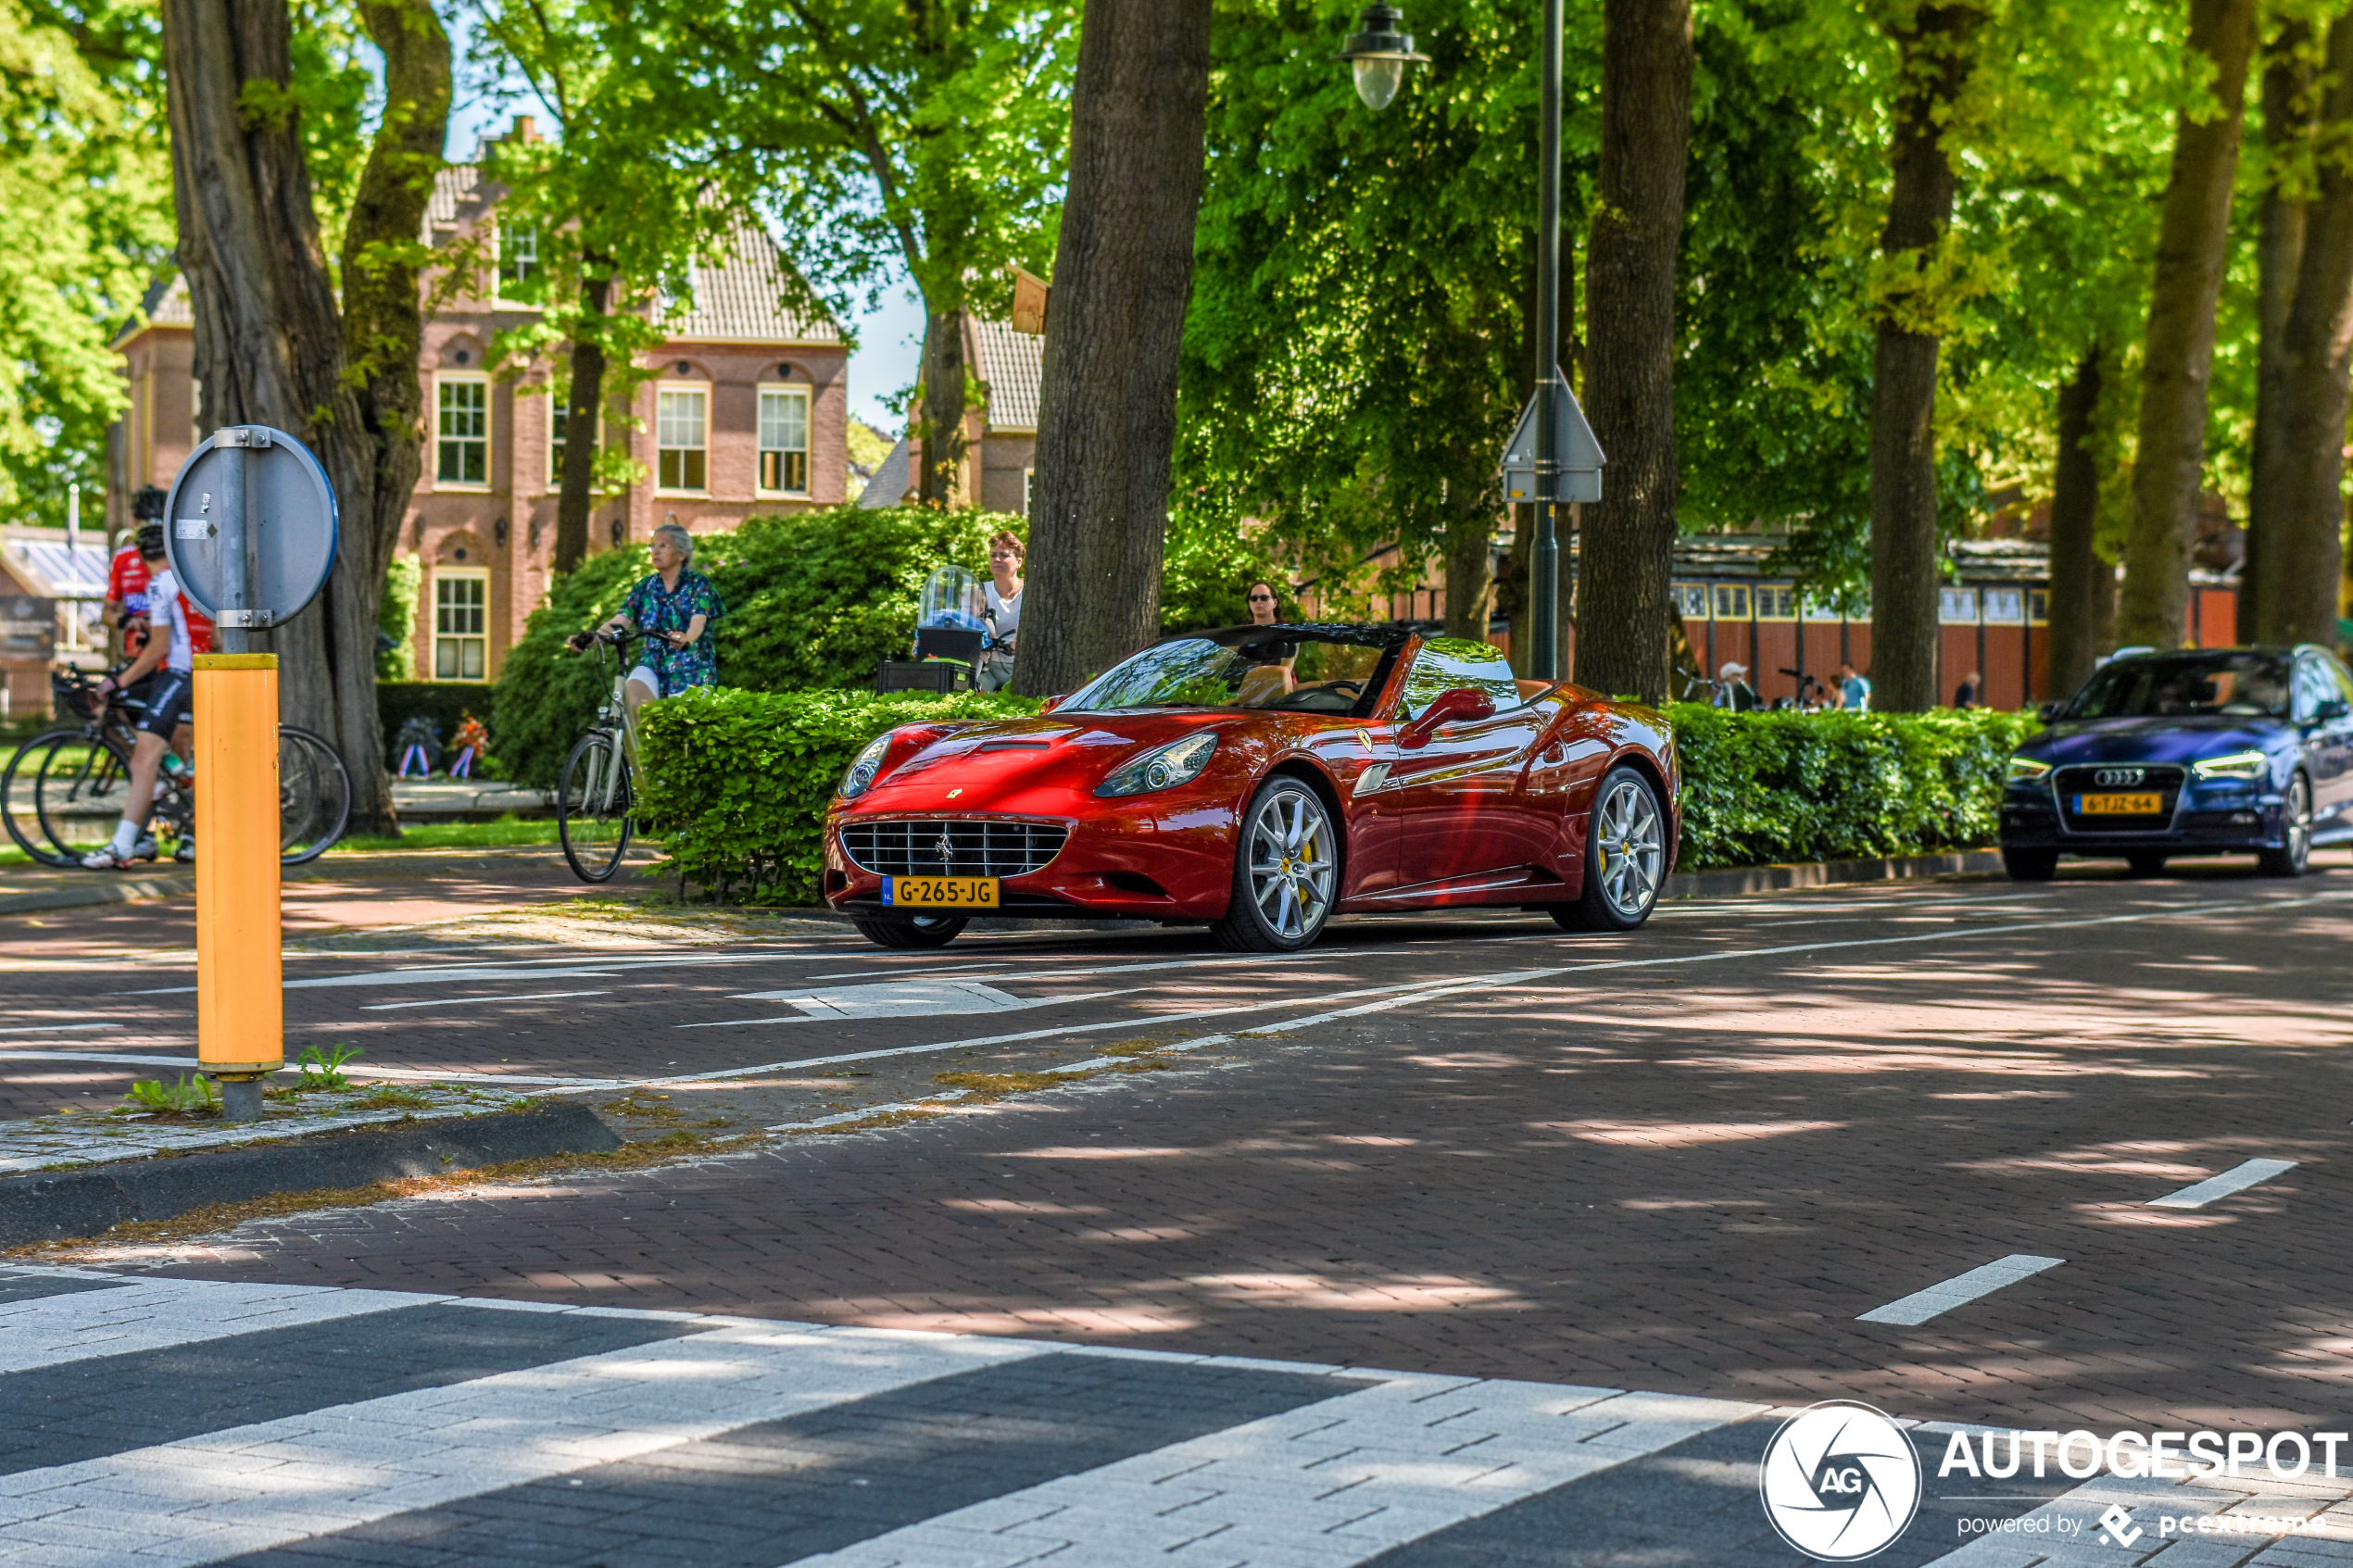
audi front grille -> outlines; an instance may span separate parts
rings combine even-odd
[[[850,822],[840,829],[845,852],[860,868],[882,875],[963,875],[1008,878],[1032,873],[1045,868],[1062,849],[1069,832],[1067,824],[1001,820],[890,820]]]
[[[2054,786],[2064,827],[2078,834],[2144,834],[2171,828],[2183,784],[2183,770],[2177,765],[2103,764],[2061,768],[2054,775]],[[2084,794],[2153,794],[2159,797],[2160,810],[2154,814],[2080,814],[2076,808]]]

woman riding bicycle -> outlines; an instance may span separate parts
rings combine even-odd
[[[667,521],[656,530],[648,550],[653,571],[631,588],[621,611],[598,630],[606,633],[634,628],[645,634],[638,660],[623,687],[632,721],[645,701],[673,696],[690,688],[715,684],[715,655],[711,623],[724,608],[707,577],[690,570],[695,542],[686,527]],[[592,633],[582,633],[570,640],[575,650],[587,646]]]

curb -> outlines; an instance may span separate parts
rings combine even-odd
[[[0,1248],[49,1239],[97,1236],[121,1222],[167,1220],[202,1207],[283,1193],[354,1186],[562,1153],[608,1152],[621,1147],[619,1136],[590,1110],[573,1102],[378,1131],[334,1135],[285,1143],[72,1170],[40,1172],[0,1179]]]
[[[1802,863],[1670,874],[1661,898],[1724,897],[1883,881],[1999,872],[2004,867],[1999,850],[1988,849],[1881,859]]]
[[[182,896],[195,890],[195,877],[192,872],[126,879],[118,875],[115,879],[33,893],[0,895],[0,916],[62,909],[124,903]]]

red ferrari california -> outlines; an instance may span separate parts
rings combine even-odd
[[[1333,914],[1476,905],[1543,909],[1567,929],[1629,929],[1647,919],[1673,859],[1679,776],[1671,729],[1656,712],[1567,684],[1516,679],[1491,646],[1382,627],[1299,624],[1243,627],[1167,639],[1141,650],[1033,719],[905,725],[874,740],[849,767],[826,820],[824,896],[876,944],[900,948],[950,942],[973,916],[1111,916],[1205,923],[1229,947],[1286,951],[1312,944]]]

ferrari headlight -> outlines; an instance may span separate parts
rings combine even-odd
[[[1130,796],[1161,790],[1189,782],[1204,771],[1215,748],[1217,736],[1214,731],[1204,731],[1152,750],[1121,766],[1093,793],[1101,797]]]
[[[2270,771],[2270,759],[2261,751],[2248,750],[2195,762],[2192,767],[2193,775],[2200,780],[2227,779],[2253,781],[2264,777]]]
[[[889,747],[891,736],[887,734],[870,742],[853,761],[844,777],[837,792],[842,798],[853,798],[863,794],[873,786]]]
[[[2022,756],[2014,756],[2008,760],[2007,778],[2011,783],[2030,783],[2042,779],[2051,771],[2051,763]]]

